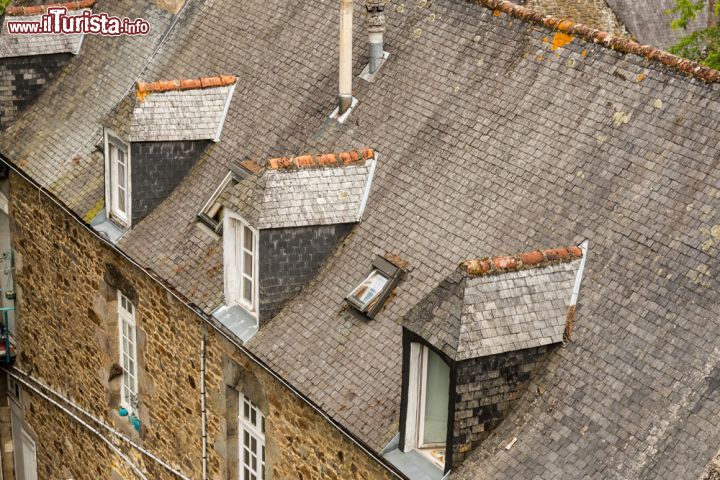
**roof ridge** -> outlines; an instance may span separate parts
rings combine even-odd
[[[29,16],[41,14],[45,12],[50,8],[64,7],[68,10],[76,10],[86,8],[90,8],[94,5],[96,0],[79,0],[68,2],[29,6],[13,6],[9,7],[5,10],[5,14],[9,16]]]
[[[218,75],[220,76],[202,77],[194,79],[186,79],[160,80],[148,83],[137,80],[137,92],[138,98],[143,98],[151,93],[159,93],[171,91],[178,91],[194,89],[199,89],[228,86],[236,83],[237,79],[236,75]]]
[[[661,63],[667,67],[698,78],[709,83],[720,82],[720,71],[704,66],[692,61],[682,58],[650,45],[642,45],[635,41],[631,40],[581,24],[577,24],[570,20],[543,14],[523,6],[517,5],[508,0],[469,0],[485,7],[491,9],[498,15],[502,12],[525,22],[537,24],[564,34],[577,36],[587,41],[592,42],[622,53],[633,54]]]
[[[487,257],[480,259],[469,260],[465,261],[460,264],[460,269],[469,275],[474,277],[495,275],[504,273],[548,266],[554,264],[567,263],[582,258],[583,254],[582,249],[576,246],[552,249],[538,250],[525,252],[510,256]]]
[[[295,157],[282,157],[269,159],[266,163],[266,168],[270,170],[286,170],[305,169],[321,167],[341,167],[351,165],[363,160],[374,159],[376,154],[373,149],[365,148],[366,149],[347,151],[336,154],[332,153],[317,155],[315,156],[308,154]]]

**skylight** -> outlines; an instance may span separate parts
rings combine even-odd
[[[369,274],[365,277],[359,285],[353,289],[346,299],[352,306],[362,313],[365,313],[369,318],[373,318],[383,306],[399,279],[401,269],[383,257],[377,257],[373,262],[373,267]]]
[[[219,197],[225,189],[226,187],[236,185],[239,181],[231,171],[227,175],[206,203],[198,215],[199,220],[218,234],[222,233],[223,217],[223,207]]]
[[[376,301],[390,280],[390,279],[377,270],[373,270],[365,280],[348,296],[348,300],[352,302],[359,310],[366,311],[370,305],[372,303]]]

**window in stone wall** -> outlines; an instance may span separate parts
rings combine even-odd
[[[137,354],[137,330],[135,320],[135,308],[131,301],[120,292],[118,291],[119,346],[120,362],[123,372],[121,390],[121,406],[127,409],[132,413],[136,413],[138,405],[138,377]]]
[[[264,480],[265,476],[265,418],[261,411],[245,396],[241,392],[240,397],[239,433],[240,441],[240,450],[239,454],[240,468],[240,478],[243,480]]]

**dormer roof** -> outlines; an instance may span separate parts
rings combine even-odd
[[[313,156],[305,155],[289,158],[275,158],[267,161],[266,168],[258,174],[239,183],[227,191],[222,198],[224,205],[242,215],[250,224],[259,229],[354,223],[359,221],[362,216],[372,182],[377,154],[371,149]]]
[[[162,80],[149,83],[138,82],[136,100],[130,124],[130,141],[136,142],[155,141],[183,141],[206,140],[219,141],[229,106],[237,80],[235,76],[223,75],[212,77],[205,77],[194,79]]]
[[[66,53],[79,54],[84,36],[83,34],[9,34],[7,27],[7,21],[20,22],[39,22],[43,15],[49,7],[63,7],[67,9],[67,16],[78,16],[87,11],[95,4],[95,0],[82,0],[70,2],[21,7],[8,7],[5,12],[0,37],[0,58],[5,58]]]
[[[573,289],[580,275],[583,253],[579,247],[527,252],[519,255],[488,258],[463,262],[458,269],[444,280],[411,310],[404,321],[404,326],[417,334],[450,357],[458,361],[562,342],[567,325],[573,314]]]

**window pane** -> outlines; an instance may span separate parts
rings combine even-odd
[[[448,416],[449,386],[449,382],[450,372],[449,367],[438,354],[429,348],[425,350],[428,354],[425,390],[425,408],[423,438],[422,440],[424,444],[444,444],[446,441]]]
[[[352,292],[351,296],[355,298],[363,307],[367,306],[382,290],[388,282],[388,278],[376,271],[374,271]]]
[[[125,213],[125,195],[123,191],[119,189],[118,194],[118,208],[121,212]]]
[[[253,277],[253,258],[251,253],[244,252],[243,257],[243,273],[246,275],[251,278]]]
[[[252,282],[249,278],[243,277],[243,299],[248,302],[252,304]]]
[[[119,163],[117,169],[118,167],[118,183],[119,187],[124,188],[125,186],[125,179],[126,181],[125,172],[125,167],[124,165]]]
[[[251,229],[246,226],[244,228],[244,248],[250,251],[251,253],[253,250],[253,233]]]

